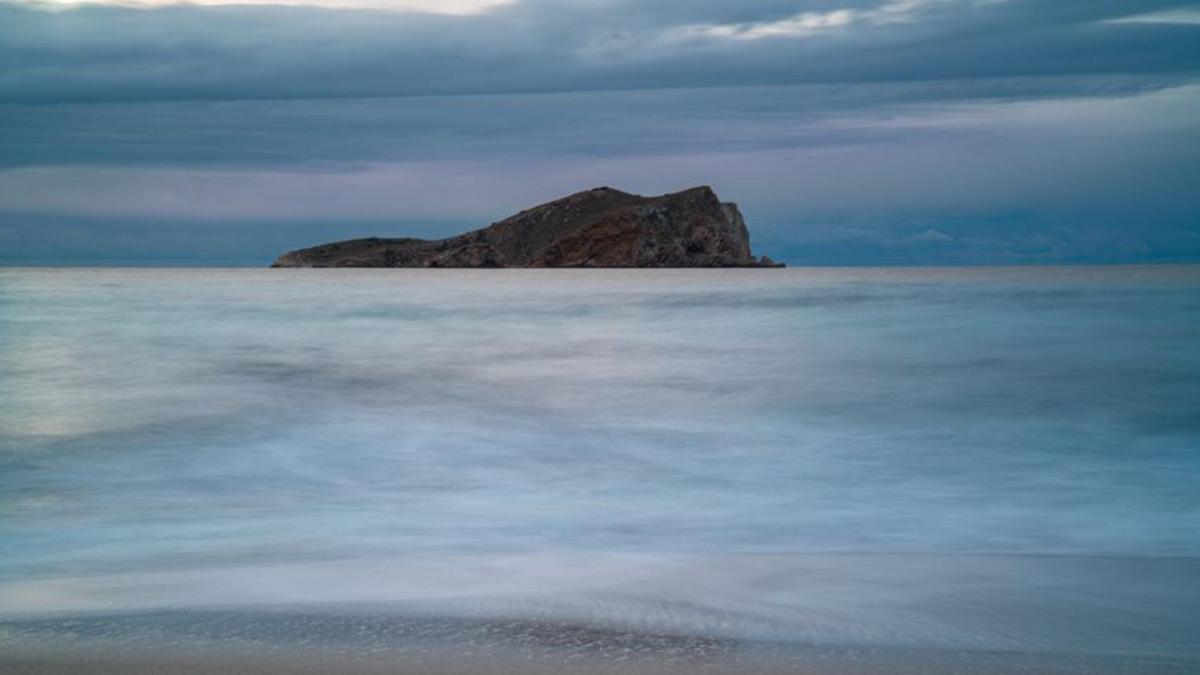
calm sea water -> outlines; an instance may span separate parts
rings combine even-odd
[[[1054,652],[1200,656],[1200,267],[529,271],[0,269],[0,607],[11,640],[46,628],[41,616],[135,616],[139,611],[193,612],[292,607],[321,616],[330,607],[368,608],[376,614],[567,620],[648,632],[795,643]]]

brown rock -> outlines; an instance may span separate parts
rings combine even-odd
[[[519,213],[482,229],[440,240],[369,238],[332,243],[285,253],[271,267],[727,267],[778,266],[768,258],[757,259],[751,254],[748,231],[735,203],[721,203],[710,187],[703,186],[657,197],[643,197],[604,187],[581,192]]]

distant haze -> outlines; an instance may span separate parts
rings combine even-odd
[[[1145,0],[480,0],[297,0],[277,3],[43,2],[7,0],[0,13],[0,264],[265,264],[285,249],[365,235],[442,237],[483,225],[557,196],[602,184],[649,195],[706,183],[744,211],[756,251],[795,264],[938,264],[1197,261],[1200,249],[1200,2]]]

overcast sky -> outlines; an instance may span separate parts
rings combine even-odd
[[[1200,2],[1135,0],[356,0],[77,2],[0,0],[0,263],[264,264],[285,249],[363,235],[443,236],[487,224],[528,206],[599,184],[650,195],[706,183],[743,208],[758,252],[796,264],[929,264],[1200,260]]]

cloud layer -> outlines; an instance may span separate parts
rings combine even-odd
[[[258,259],[294,229],[297,245],[368,232],[438,235],[481,224],[538,201],[601,183],[651,193],[707,182],[741,204],[764,251],[797,263],[1200,259],[1200,209],[1191,186],[1200,183],[1200,36],[1195,3],[1097,0],[1051,3],[1028,0],[949,0],[745,1],[521,0],[517,2],[443,5],[441,14],[420,3],[379,3],[384,9],[340,9],[321,1],[298,6],[160,6],[0,4],[0,261],[103,258],[174,260],[204,248],[207,257]]]

